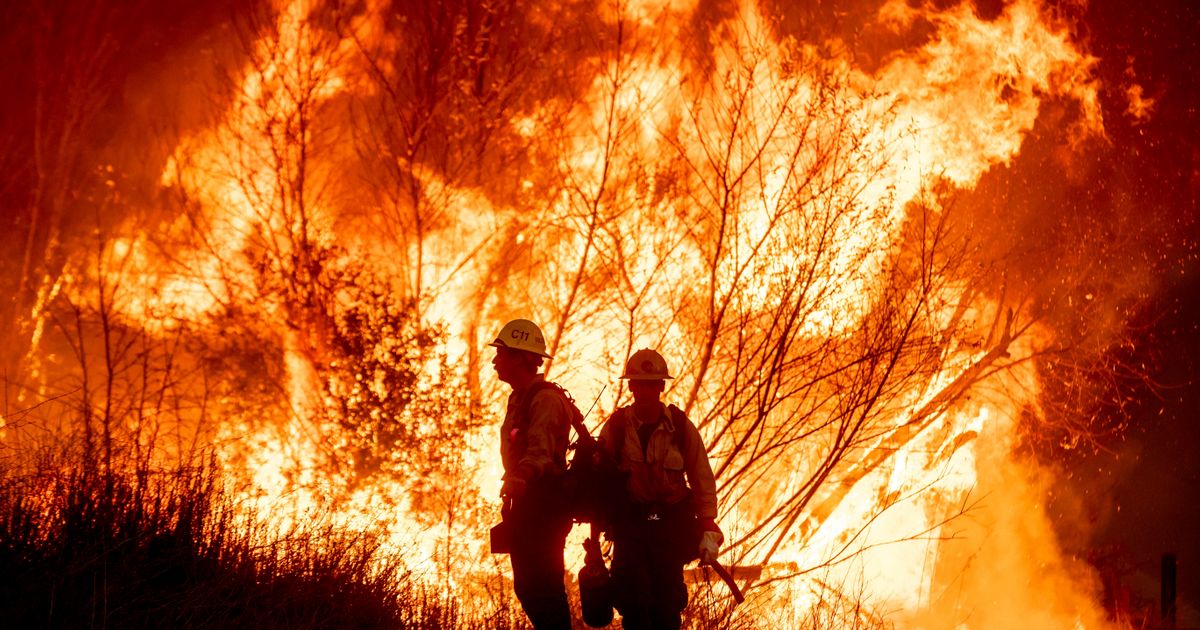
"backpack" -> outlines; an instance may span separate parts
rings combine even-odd
[[[533,383],[522,399],[520,421],[523,425],[527,423],[533,398],[546,388],[555,391],[564,398],[570,411],[570,423],[577,435],[576,441],[568,445],[568,450],[573,452],[565,464],[565,471],[557,481],[556,488],[566,511],[575,522],[582,523],[601,524],[609,521],[615,504],[624,492],[625,482],[611,458],[607,457],[598,440],[590,434],[584,422],[584,418],[570,394],[563,387],[548,381],[538,381]]]

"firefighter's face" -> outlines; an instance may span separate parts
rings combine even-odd
[[[628,386],[634,398],[635,404],[643,404],[659,402],[661,395],[665,388],[665,380],[660,379],[658,380],[629,380]]]
[[[503,382],[512,384],[516,378],[525,373],[536,373],[536,369],[525,352],[508,348],[497,347],[495,356],[492,362],[498,378]]]

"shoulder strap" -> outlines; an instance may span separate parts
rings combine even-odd
[[[676,422],[677,426],[672,435],[672,441],[681,454],[685,453],[684,445],[685,441],[684,431],[688,427],[694,426],[684,412],[673,403],[668,406],[668,412]]]
[[[570,411],[570,422],[580,439],[590,440],[591,436],[584,423],[583,417],[574,400],[566,390],[557,384],[549,381],[538,381],[533,383],[525,393],[521,405],[520,428],[524,428],[528,423],[533,399],[541,390],[550,389],[562,396],[567,403]]]
[[[611,421],[618,423],[614,426],[613,433],[614,442],[613,447],[614,456],[617,463],[620,463],[623,454],[625,439],[625,432],[628,422],[625,412],[622,410],[615,413]]]

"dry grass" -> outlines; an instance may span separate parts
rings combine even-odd
[[[77,628],[82,627],[147,628],[448,628],[476,625],[451,601],[446,601],[405,576],[398,559],[385,557],[373,537],[321,525],[277,534],[237,514],[219,484],[214,463],[168,471],[103,472],[86,461],[44,461],[20,471],[11,466],[0,469],[0,601],[7,627]]]

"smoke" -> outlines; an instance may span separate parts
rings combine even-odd
[[[975,507],[949,527],[954,537],[939,546],[933,570],[936,576],[927,611],[911,619],[917,626],[944,628],[967,626],[980,629],[1025,627],[1040,630],[1063,628],[1101,628],[1110,626],[1104,612],[1095,606],[1102,589],[1092,568],[1081,559],[1065,554],[1056,539],[1045,497],[1062,481],[1050,476],[1046,470],[1018,459],[1009,442],[1011,418],[1000,417],[985,425],[976,446],[979,474],[973,494],[979,499]],[[1079,514],[1059,514],[1067,519],[1078,519]]]

